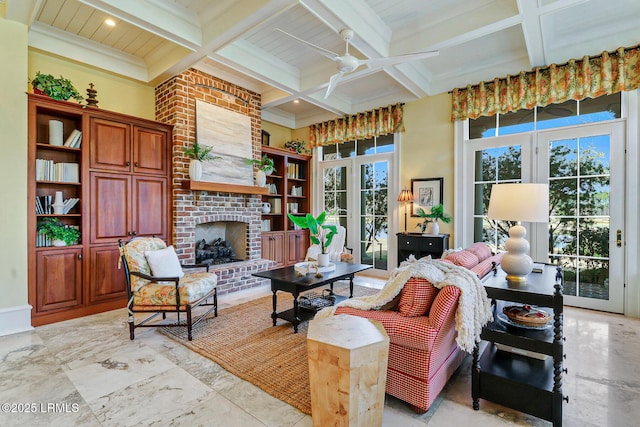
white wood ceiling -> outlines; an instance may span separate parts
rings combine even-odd
[[[6,18],[29,25],[29,43],[32,47],[147,83],[156,85],[189,67],[194,67],[262,94],[263,119],[293,128],[397,102],[406,102],[540,66],[640,44],[640,32],[637,25],[640,8],[639,0],[204,0],[6,0]],[[362,67],[345,77],[329,98],[323,99],[329,79],[336,71],[336,64],[329,59],[277,32],[276,27],[341,55],[345,47],[339,31],[350,27],[355,33],[349,53],[361,59],[374,58],[439,49],[439,56],[374,70]],[[103,21],[112,18],[118,25],[109,28]]]

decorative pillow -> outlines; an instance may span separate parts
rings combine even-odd
[[[493,255],[490,247],[485,243],[481,242],[477,242],[465,249],[470,252],[471,252],[477,256],[478,262],[482,262],[489,258]]]
[[[454,264],[467,269],[471,269],[477,265],[479,261],[477,256],[471,252],[466,250],[461,251],[448,254],[445,259],[452,261]]]
[[[400,314],[406,317],[415,317],[425,315],[432,304],[439,290],[425,279],[417,278],[411,278],[406,283],[400,293],[400,300],[398,304],[398,310]]]
[[[448,249],[444,250],[441,256],[442,259],[446,258],[449,254],[461,251],[464,249],[461,247],[453,249]]]
[[[144,253],[151,270],[151,275],[158,277],[175,277],[182,278],[184,274],[178,258],[173,246],[170,246],[164,249],[151,251],[145,251]]]

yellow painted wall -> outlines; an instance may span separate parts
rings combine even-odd
[[[450,119],[451,109],[451,95],[445,93],[405,104],[404,111],[404,120],[406,131],[401,134],[400,150],[400,186],[410,188],[412,178],[444,178],[443,203],[445,213],[452,215],[454,207],[454,126]],[[440,223],[440,233],[451,233],[450,246],[454,245],[453,227],[454,217],[452,222],[448,224]],[[420,222],[418,218],[412,218],[409,211],[407,231],[412,232],[420,231],[415,226]],[[400,216],[400,230],[404,230],[404,208]]]
[[[134,80],[125,78],[90,67],[65,60],[53,55],[29,48],[28,63],[28,79],[33,78],[37,71],[46,74],[51,74],[57,77],[61,75],[71,80],[74,85],[81,95],[86,98],[86,90],[90,83],[94,83],[94,88],[97,92],[98,108],[153,120],[155,116],[155,100],[154,87]],[[32,91],[30,84],[28,91]]]
[[[262,129],[270,134],[270,141],[269,145],[273,147],[283,148],[285,142],[292,139],[292,130],[286,127],[275,124],[275,123],[263,121],[262,124]]]
[[[2,203],[0,203],[0,296],[0,308],[24,306],[28,303],[27,274],[27,205],[26,201],[27,189],[27,98],[24,93],[26,89],[27,63],[27,26],[0,18],[0,38],[2,45],[0,49],[0,111],[0,143],[2,155],[0,157],[0,182],[5,183],[2,187]]]

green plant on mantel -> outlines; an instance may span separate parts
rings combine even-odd
[[[44,74],[38,71],[35,76],[30,82],[34,90],[34,93],[40,93],[48,96],[56,100],[62,100],[66,101],[73,98],[79,102],[83,100],[83,98],[74,86],[70,80],[63,77],[57,78],[49,74]]]
[[[66,225],[55,218],[46,218],[38,224],[37,229],[38,231],[54,240],[60,240],[65,241],[67,245],[72,245],[79,241],[81,234],[79,230],[74,227]]]
[[[253,166],[262,171],[266,173],[273,172],[275,171],[275,165],[273,159],[269,158],[265,153],[261,159],[245,159],[245,163]]]
[[[197,141],[194,141],[191,147],[187,146],[183,147],[184,155],[190,158],[201,161],[206,161],[218,159],[222,159],[222,157],[211,154],[213,147],[209,146],[205,146],[199,145]]]

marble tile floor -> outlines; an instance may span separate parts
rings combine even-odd
[[[0,337],[0,426],[246,426],[312,426],[311,418],[223,370],[216,364],[157,332],[155,328],[136,330],[136,340],[129,341],[125,309],[39,327],[33,331]],[[564,405],[563,426],[637,426],[640,415],[640,320],[582,309],[566,308],[564,320],[568,374],[563,378],[564,393],[571,401]],[[421,415],[416,414],[403,402],[387,395],[383,421],[383,426],[550,426],[551,423],[481,400],[480,411],[472,411],[470,391],[470,358],[468,356],[429,411]],[[270,294],[267,286],[219,297],[221,308]],[[379,288],[383,281],[359,276],[356,283]]]

